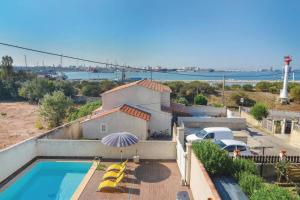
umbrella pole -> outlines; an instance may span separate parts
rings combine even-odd
[[[121,149],[121,163],[122,161],[122,153],[123,153]]]

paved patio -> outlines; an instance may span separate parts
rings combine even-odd
[[[167,200],[172,200],[176,199],[176,193],[182,191],[187,191],[191,200],[192,198],[192,194],[188,187],[184,186],[181,186],[181,178],[179,170],[176,162],[166,161],[144,161],[139,164],[128,163],[127,171],[127,177],[123,179],[123,184],[124,192],[116,191],[97,192],[97,188],[102,178],[104,171],[100,171],[96,170],[85,188],[79,199],[82,200],[101,199],[110,200],[119,199],[128,199],[133,200],[137,199],[146,200],[158,200],[162,199]],[[107,166],[111,164],[110,162],[101,162]]]

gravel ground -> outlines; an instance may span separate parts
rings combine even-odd
[[[35,123],[38,118],[38,105],[31,105],[25,102],[10,102],[8,103],[0,103],[0,149],[2,149],[26,139],[40,134],[46,130],[40,130],[35,127]]]

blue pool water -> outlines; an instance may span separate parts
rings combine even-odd
[[[91,166],[91,163],[87,162],[59,162],[41,161],[36,164],[27,172],[22,176],[15,182],[5,190],[0,193],[0,200],[69,200],[72,196],[78,186]]]

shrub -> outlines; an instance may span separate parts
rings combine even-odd
[[[243,192],[244,192],[249,196],[251,196],[251,194],[262,187],[263,186],[263,182],[262,178],[259,177],[248,172],[242,172],[240,175],[239,180],[239,184]]]
[[[240,173],[245,172],[249,173],[250,174],[256,175],[257,174],[257,170],[256,165],[252,160],[244,159],[240,158],[242,159],[235,159],[233,162],[233,169],[234,175],[236,179],[239,179]]]
[[[250,112],[252,116],[256,119],[260,121],[264,118],[266,118],[268,115],[268,110],[266,105],[262,103],[257,103],[251,108]]]
[[[259,189],[253,192],[254,193],[250,196],[250,200],[299,200],[299,198],[295,196],[289,191],[276,185],[266,184]]]
[[[199,105],[207,105],[208,102],[205,96],[201,94],[197,94],[199,95],[195,96],[194,100],[194,104]]]
[[[39,130],[43,129],[43,126],[40,120],[38,119],[35,123],[35,128],[39,129]]]
[[[202,163],[204,164],[205,168],[210,175],[224,175],[229,174],[232,168],[232,159],[228,156],[228,152],[224,151],[226,150],[221,150],[218,146],[210,141],[200,141],[202,142],[197,142],[192,144],[192,148],[195,154]]]
[[[242,89],[245,91],[253,91],[254,89],[254,87],[250,84],[246,84],[242,86]]]
[[[82,87],[81,91],[82,95],[87,96],[98,97],[100,95],[101,91],[101,89],[99,85],[91,84],[87,85],[86,85]]]
[[[177,99],[176,102],[181,104],[188,105],[188,102],[186,98],[182,97],[181,97]]]
[[[269,92],[273,94],[279,93],[279,89],[277,87],[273,86],[269,88]]]
[[[48,127],[51,128],[55,127],[61,124],[61,123],[65,118],[71,107],[72,103],[71,99],[65,96],[63,92],[59,91],[55,92],[52,93],[54,94],[46,94],[42,100],[41,99],[40,110],[40,115],[43,119],[44,121],[48,123]]]
[[[270,85],[271,87],[271,83],[263,81],[259,82],[258,82],[255,87],[257,91],[266,92],[270,91],[269,90]]]
[[[231,84],[231,90],[240,90],[241,88],[241,86],[237,84],[233,84],[232,86]]]
[[[293,100],[299,102],[300,100],[300,86],[294,86],[296,87],[292,87],[290,91],[290,94]]]
[[[93,101],[95,102],[90,102],[82,106],[78,109],[73,110],[68,117],[68,121],[72,121],[77,119],[88,115],[92,113],[92,111],[93,111],[101,106],[101,102],[99,101]]]
[[[235,101],[235,104],[239,106],[242,106],[249,107],[253,106],[256,102],[248,97],[245,93],[241,92],[237,93],[233,93],[230,98],[231,100]],[[244,100],[244,101],[242,104],[240,100],[241,100],[242,97]]]

